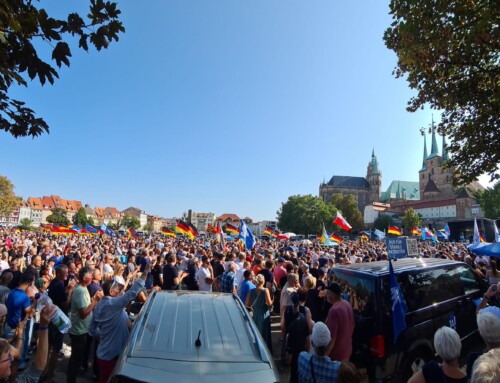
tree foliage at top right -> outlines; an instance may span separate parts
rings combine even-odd
[[[390,7],[393,22],[384,35],[386,46],[397,54],[398,60],[394,73],[397,78],[405,77],[410,85],[418,94],[408,102],[408,111],[413,112],[427,105],[443,112],[438,129],[451,139],[448,149],[452,155],[447,164],[457,169],[456,180],[459,184],[469,183],[485,172],[494,180],[500,177],[496,174],[500,161],[500,5],[499,0],[391,0]]]

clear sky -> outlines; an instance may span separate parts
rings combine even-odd
[[[192,208],[196,212],[232,213],[258,220],[275,219],[277,210],[292,194],[318,194],[320,183],[334,175],[365,176],[373,147],[383,174],[383,191],[394,180],[418,181],[424,143],[418,128],[430,125],[432,110],[409,114],[405,108],[412,94],[405,80],[392,77],[397,57],[385,47],[382,37],[391,20],[388,14],[388,2],[381,1],[185,0],[150,0],[119,2],[126,33],[106,50],[82,52],[73,43],[71,67],[60,70],[60,79],[52,86],[41,87],[37,80],[24,89],[15,89],[12,95],[23,98],[50,126],[50,134],[36,138],[14,139],[0,132],[1,174],[9,177],[22,197],[56,194],[63,198],[79,200],[92,206],[139,207],[150,213],[173,218]],[[57,2],[50,11],[59,16],[72,11],[87,13],[81,2]]]

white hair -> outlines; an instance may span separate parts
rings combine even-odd
[[[481,309],[477,316],[477,324],[479,332],[488,347],[495,345],[500,345],[500,319],[496,315],[491,312],[485,312]]]
[[[444,326],[437,330],[434,336],[434,346],[437,353],[445,362],[450,362],[459,358],[461,351],[461,342],[460,337],[456,331],[448,327]]]
[[[472,372],[471,383],[495,383],[500,381],[500,349],[496,348],[489,351],[480,356],[474,363]]]

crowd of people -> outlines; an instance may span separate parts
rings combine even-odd
[[[257,241],[253,249],[246,250],[240,241],[226,242],[224,250],[215,238],[198,237],[192,240],[185,237],[172,238],[157,234],[142,237],[95,235],[56,235],[45,231],[34,232],[3,229],[0,234],[0,328],[4,339],[0,344],[0,375],[13,381],[48,381],[52,380],[66,334],[52,319],[57,312],[68,317],[71,352],[66,375],[68,383],[76,382],[78,375],[90,369],[100,382],[107,381],[126,342],[132,324],[130,320],[154,290],[194,290],[237,294],[246,306],[270,351],[290,368],[289,382],[355,382],[361,380],[358,371],[351,361],[353,332],[355,327],[354,312],[365,305],[362,298],[345,300],[340,285],[329,279],[329,270],[340,265],[387,260],[386,242],[371,242],[345,241],[335,247],[324,247],[318,242]],[[449,381],[489,382],[485,377],[496,376],[499,380],[500,316],[500,272],[494,258],[476,257],[461,243],[421,243],[419,245],[420,256],[445,258],[468,263],[479,277],[488,281],[491,285],[478,308],[478,327],[489,351],[469,358],[468,372],[461,372],[457,361],[460,354],[460,339],[454,330],[446,327],[435,332],[435,349],[443,360],[442,364],[429,364],[412,378],[412,382],[429,382],[442,374]],[[280,316],[281,349],[274,351],[271,333],[271,315]],[[33,363],[26,364],[29,358],[34,358]]]

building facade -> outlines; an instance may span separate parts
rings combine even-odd
[[[359,210],[363,212],[365,206],[371,203],[380,201],[382,186],[382,173],[379,168],[377,159],[373,150],[370,162],[368,164],[366,177],[341,176],[333,175],[329,182],[320,184],[319,195],[325,203],[328,203],[336,194],[353,195],[357,202]]]

